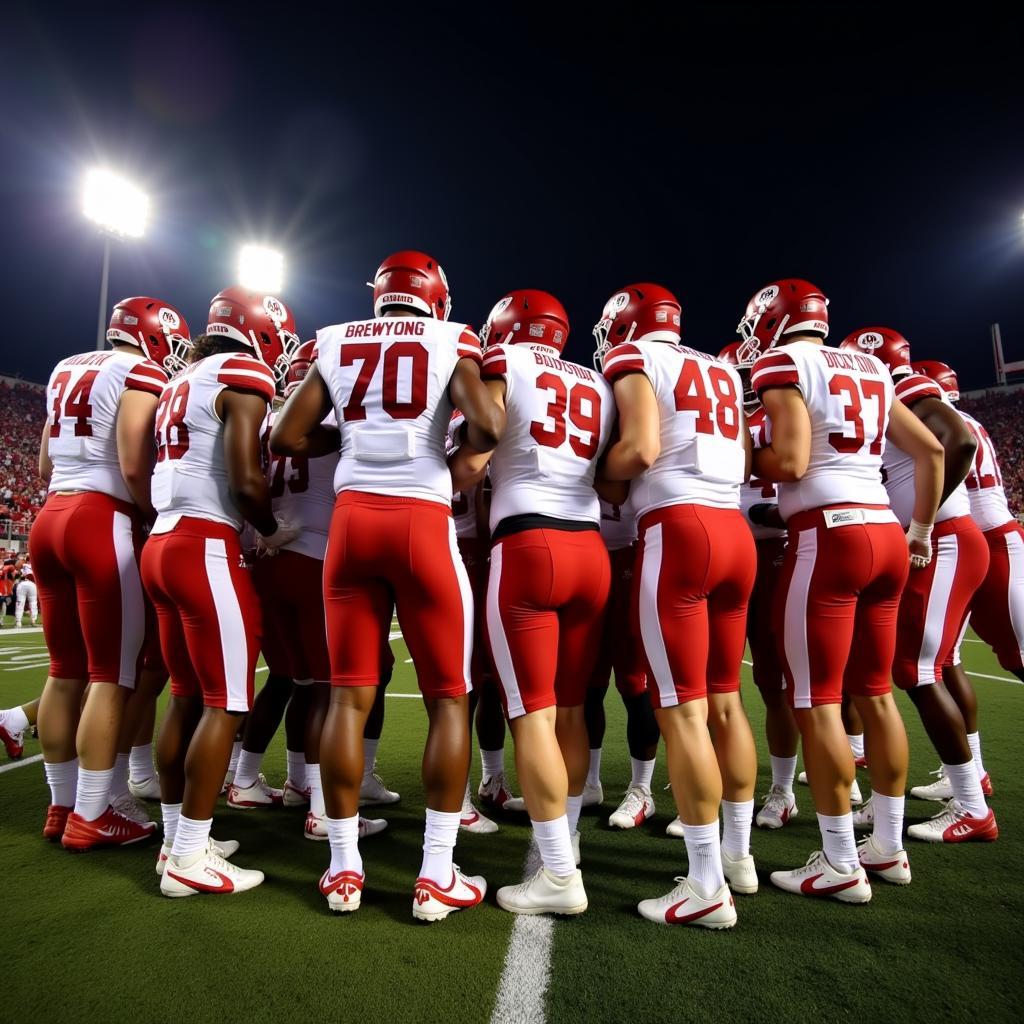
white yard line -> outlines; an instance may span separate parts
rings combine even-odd
[[[11,771],[43,760],[43,755],[40,753],[21,760],[9,762],[0,766],[0,773]]]
[[[1020,680],[1012,677],[1005,677],[981,673],[969,671],[966,674],[972,677],[981,678],[998,681],[1007,682],[1017,685],[1024,685]]]
[[[545,1024],[545,998],[551,974],[551,953],[554,925],[553,919],[546,915],[516,915],[511,934],[490,1024]],[[540,866],[540,858],[536,845],[531,842],[524,865],[524,877],[530,877]]]

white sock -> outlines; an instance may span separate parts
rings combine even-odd
[[[843,815],[832,816],[816,814],[823,843],[823,852],[832,866],[841,873],[849,873],[857,869],[859,863],[853,826],[852,811]]]
[[[200,820],[191,819],[179,813],[172,849],[172,855],[176,857],[185,857],[205,850],[208,842],[212,825],[212,819]]]
[[[732,860],[749,855],[749,850],[754,804],[754,799],[737,802],[722,800],[721,805],[723,822],[722,847]]]
[[[15,734],[25,731],[29,726],[29,719],[23,710],[20,706],[1,712],[0,713],[0,721],[9,732]]]
[[[232,751],[227,771],[232,774],[236,771],[238,762],[242,748],[242,742],[236,740],[233,744]]]
[[[51,790],[51,803],[56,806],[67,807],[72,807],[75,802],[79,764],[78,757],[66,762],[54,763],[44,762],[44,769],[47,782]]]
[[[905,799],[903,795],[893,797],[874,791],[871,798],[874,817],[873,835],[876,845],[883,854],[893,854],[903,848],[902,835]]]
[[[589,755],[589,767],[586,782],[587,786],[596,786],[600,784],[600,775],[602,752],[602,748],[591,748]]]
[[[651,788],[656,759],[646,760],[635,759],[631,755],[631,769],[632,773],[631,782],[631,787],[639,786],[649,793]]]
[[[370,776],[374,771],[376,759],[376,754],[380,740],[379,738],[373,739],[363,738],[364,758],[364,779]]]
[[[689,825],[683,822],[683,829],[689,864],[687,876],[693,887],[701,897],[708,898],[717,893],[725,882],[721,859],[721,850],[718,821],[703,825]]]
[[[482,776],[485,781],[504,774],[504,747],[495,750],[485,750],[481,748],[479,752],[481,762]]]
[[[468,810],[472,810],[472,800],[470,782],[468,776],[464,796],[462,811],[463,814]]]
[[[165,804],[161,803],[161,812],[164,838],[163,839],[163,845],[173,846],[177,829],[181,814],[182,803],[172,804]]]
[[[770,760],[772,776],[772,785],[780,787],[785,793],[792,794],[797,762],[797,756],[787,757],[777,757],[770,754]]]
[[[287,778],[295,786],[300,789],[304,789],[306,785],[305,779],[306,771],[305,772],[306,765],[304,752],[298,752],[286,749],[287,774]]]
[[[567,809],[567,820],[570,836],[577,831],[582,808],[582,794],[575,796],[568,796],[566,805]]]
[[[144,745],[132,746],[129,761],[129,775],[131,780],[135,782],[141,782],[154,776],[155,772],[153,760],[152,742]]]
[[[358,833],[359,817],[358,813],[350,817],[338,819],[326,818],[326,823],[331,851],[330,871],[333,876],[343,871],[350,871],[359,874],[363,873],[362,859],[358,847]]]
[[[234,776],[234,784],[240,788],[246,788],[255,783],[259,774],[264,754],[247,751],[243,748],[239,756]]]
[[[955,799],[966,809],[969,815],[976,818],[984,818],[988,813],[988,808],[982,791],[979,777],[972,757],[968,762],[960,765],[943,765],[946,774],[949,779]]]
[[[307,763],[305,769],[306,784],[310,791],[310,812],[317,817],[324,817],[326,812],[323,793],[321,772],[319,763]]]
[[[979,732],[967,734],[967,740],[971,750],[979,780],[983,778],[986,774],[982,760],[980,736]]]
[[[111,801],[128,792],[129,766],[129,754],[123,753],[117,753],[110,788],[109,797]]]
[[[426,819],[424,832],[423,857],[419,876],[447,886],[452,878],[453,871],[452,867],[453,857],[461,816],[461,812],[442,812],[427,808],[425,814]]]
[[[858,759],[865,757],[864,740],[864,734],[857,735],[851,734],[847,734],[847,738],[852,752],[855,758]]]
[[[110,802],[110,789],[114,768],[99,771],[89,770],[80,767],[78,771],[78,779],[74,809],[74,813],[89,821],[97,819],[107,808]]]
[[[574,874],[576,869],[571,842],[571,832],[567,818],[564,814],[558,818],[546,821],[531,821],[533,833],[544,867],[553,875],[563,877]]]

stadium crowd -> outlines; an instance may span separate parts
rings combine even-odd
[[[1024,388],[1011,391],[988,390],[982,397],[962,397],[959,407],[984,424],[999,454],[1003,484],[1011,511],[1020,519],[1024,506]]]

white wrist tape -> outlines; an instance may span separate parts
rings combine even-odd
[[[933,524],[921,524],[913,518],[907,531],[907,538],[911,541],[916,540],[924,543],[930,545],[933,528]]]

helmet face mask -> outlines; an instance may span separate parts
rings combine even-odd
[[[828,335],[828,300],[816,285],[801,279],[780,279],[761,288],[749,301],[744,314],[737,326],[737,332],[742,340],[737,354],[742,362],[752,364],[757,357],[775,346],[786,334],[803,333],[820,334],[824,340]]]
[[[601,317],[592,330],[597,344],[593,358],[595,369],[601,372],[608,352],[616,346],[632,342],[659,341],[678,344],[681,337],[681,307],[675,296],[666,288],[653,283],[641,283],[627,286],[614,293],[604,306]]]
[[[113,309],[105,338],[111,345],[128,344],[140,349],[144,356],[159,365],[170,374],[176,373],[187,361],[192,345],[187,323],[178,310],[159,299],[142,296],[120,300]]]
[[[744,361],[740,354],[743,350],[743,342],[732,342],[722,348],[717,358],[735,367],[740,377],[743,388],[743,402],[745,410],[748,414],[760,406],[760,400],[757,394],[751,387],[751,375],[754,361]]]

